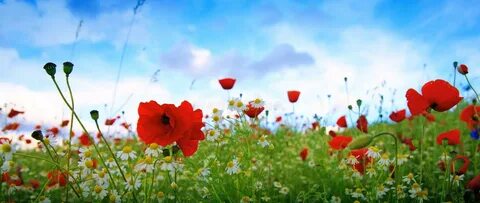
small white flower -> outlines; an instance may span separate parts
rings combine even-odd
[[[364,199],[365,197],[362,192],[363,190],[361,188],[357,188],[356,190],[349,194],[354,198],[359,199]]]
[[[120,203],[121,201],[121,197],[116,190],[111,190],[109,196],[110,203],[111,202]]]
[[[98,200],[102,200],[107,196],[107,192],[106,188],[103,187],[105,186],[99,185],[95,185],[93,189],[93,192],[92,193],[94,197]]]
[[[408,155],[402,154],[400,154],[397,156],[398,160],[398,164],[399,166],[402,165],[408,161]]]
[[[346,163],[352,165],[354,165],[360,163],[355,156],[351,155],[350,154],[346,160]]]
[[[231,175],[234,174],[238,174],[240,171],[240,164],[238,162],[237,158],[234,158],[233,160],[227,163],[227,165],[226,170],[227,174]]]
[[[403,182],[408,183],[406,184],[410,184],[410,183],[415,181],[414,176],[414,174],[413,173],[409,173],[408,175],[403,177]]]
[[[267,135],[262,135],[259,139],[257,143],[260,145],[264,148],[269,146],[270,144],[267,139]]]
[[[383,184],[382,184],[378,186],[376,192],[376,197],[380,199],[384,197],[389,190],[386,186],[385,188]]]
[[[135,179],[131,178],[127,178],[128,181],[125,184],[125,189],[128,190],[136,190],[140,188],[142,183],[141,184],[141,180],[139,178]]]
[[[453,184],[457,186],[457,187],[460,186],[460,182],[463,181],[464,177],[463,173],[462,175],[456,175],[452,176],[451,174],[450,179],[450,181],[454,183]]]
[[[157,157],[162,153],[162,149],[159,145],[155,143],[151,143],[147,149],[145,150],[145,154],[146,156]]]
[[[132,149],[133,148],[129,146],[125,146],[122,150],[122,151],[117,152],[117,156],[121,158],[120,159],[125,161],[126,160],[131,159],[135,159],[136,157],[136,152]]]
[[[212,129],[208,131],[207,136],[207,140],[210,141],[214,142],[215,141],[219,138],[220,133],[215,129]]]
[[[341,203],[341,198],[336,196],[332,196],[330,202],[331,203]]]
[[[390,165],[391,161],[389,158],[388,154],[386,153],[384,153],[379,160],[378,163],[380,166],[387,167]]]
[[[366,153],[367,156],[375,159],[378,158],[380,158],[381,157],[380,152],[383,151],[378,148],[374,146],[370,146],[372,147],[369,147],[367,152]]]
[[[279,192],[284,195],[287,195],[289,191],[289,188],[285,187],[282,187]]]
[[[250,102],[249,104],[254,108],[260,108],[264,107],[265,103],[262,99],[258,98],[256,98],[256,99]]]

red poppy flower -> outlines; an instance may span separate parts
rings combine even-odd
[[[139,119],[137,125],[137,131],[140,139],[147,144],[156,143],[162,146],[166,146],[175,142],[180,148],[185,156],[192,156],[197,150],[199,141],[204,139],[205,137],[201,129],[204,125],[202,121],[203,114],[201,109],[194,110],[191,104],[187,101],[182,102],[179,108],[172,104],[165,104],[159,105],[156,101],[151,101],[147,103],[140,103],[138,110],[139,114]]]
[[[12,141],[12,140],[6,137],[0,137],[0,144],[9,143],[13,142]]]
[[[258,117],[258,115],[262,113],[264,109],[263,105],[261,108],[256,108],[251,105],[251,101],[250,103],[246,105],[246,110],[245,108],[244,113],[250,117],[250,118],[254,118]]]
[[[85,133],[82,133],[80,137],[78,137],[80,144],[84,146],[90,146],[92,144],[90,138],[89,134],[84,132]]]
[[[66,127],[69,123],[69,120],[63,120],[60,126],[62,127]]]
[[[130,130],[131,124],[124,122],[120,124],[122,125],[121,126],[125,128],[126,130]]]
[[[477,175],[477,176],[470,180],[467,185],[466,187],[471,190],[475,192],[476,194],[480,189],[480,175]]]
[[[303,148],[299,154],[300,158],[304,161],[306,160],[309,152],[308,148]]]
[[[365,133],[368,133],[368,122],[365,116],[364,115],[360,115],[362,116],[358,116],[360,117],[358,118],[356,127],[361,131]]]
[[[447,140],[448,141],[448,145],[456,145],[460,143],[460,133],[461,133],[459,129],[456,129],[442,133],[438,135],[436,140],[437,142],[437,144],[441,145],[443,144],[443,140]]]
[[[335,131],[331,130],[327,133],[332,137],[336,137],[337,135]]]
[[[360,148],[362,149],[350,150],[352,151],[348,154],[353,156],[357,159],[358,163],[354,164],[353,167],[355,170],[362,174],[364,174],[365,169],[364,166],[366,166],[371,163],[372,163],[373,159],[365,155],[367,154],[368,149],[364,148]]]
[[[56,127],[51,127],[53,128],[47,129],[47,132],[49,132],[53,134],[54,136],[58,135],[59,131],[60,130]]]
[[[336,135],[338,136],[333,137],[328,143],[331,149],[340,150],[341,150],[345,149],[348,145],[353,139],[351,136]]]
[[[409,148],[410,151],[412,151],[416,150],[416,148],[413,143],[412,138],[403,138],[401,139],[402,143],[406,144]]]
[[[31,144],[32,140],[30,139],[26,139],[25,142],[27,144]]]
[[[24,112],[25,111],[20,111],[13,109],[12,108],[7,116],[8,118],[12,118],[20,114],[23,114]]]
[[[222,78],[224,79],[219,79],[219,82],[223,89],[225,90],[229,90],[233,88],[236,81],[236,79],[232,78]]]
[[[287,92],[288,98],[291,103],[294,103],[298,101],[300,95],[300,91],[294,90],[289,91]]]
[[[279,123],[280,122],[282,121],[282,117],[281,116],[277,116],[279,117],[276,117],[275,122]]]
[[[413,89],[409,89],[406,94],[407,101],[407,105],[412,115],[416,115],[422,113],[430,108],[434,110],[439,112],[443,112],[448,110],[460,102],[463,99],[459,95],[458,89],[451,85],[446,81],[440,79],[428,82],[424,84],[421,91],[422,95]]]
[[[110,126],[114,124],[117,118],[112,118],[110,119],[106,119],[105,124],[105,125]]]
[[[452,167],[451,171],[455,171],[456,174],[459,175],[465,174],[467,171],[471,161],[469,159],[467,156],[459,155],[458,155],[452,160],[452,164],[451,167]],[[458,170],[455,170],[454,167],[455,162],[459,160],[461,160],[463,163]]]
[[[460,74],[464,75],[468,74],[468,67],[464,64],[462,64],[458,66],[457,69]]]
[[[54,171],[50,171],[47,175],[48,181],[49,181],[47,186],[51,187],[57,184],[58,184],[61,186],[65,186],[67,182],[66,175],[58,170],[52,170]]]
[[[311,126],[312,124],[312,130],[314,130],[318,129],[320,125],[319,122],[315,121],[316,122],[312,122]]]
[[[35,128],[35,130],[39,130],[43,127],[40,125],[36,125]]]
[[[40,182],[39,181],[35,179],[31,179],[29,182],[31,186],[34,190],[39,188],[40,186]]]
[[[342,128],[347,128],[347,123],[346,116],[344,115],[340,117],[339,117],[336,123],[337,125],[338,126]]]
[[[23,134],[19,136],[18,139],[20,141],[22,141],[24,139],[25,135]]]
[[[389,117],[391,120],[398,123],[402,121],[406,118],[406,110],[404,109],[394,112],[392,112]]]
[[[470,105],[465,108],[462,111],[460,115],[460,120],[461,120],[466,123],[469,129],[474,129],[477,125],[478,127],[480,116],[480,106],[479,106]]]
[[[5,127],[1,130],[5,132],[6,131],[10,131],[8,130],[14,131],[18,129],[20,125],[19,123],[15,122],[11,123],[10,123],[4,126]]]

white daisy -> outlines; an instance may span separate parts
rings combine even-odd
[[[265,103],[262,99],[258,98],[256,98],[256,99],[248,103],[254,108],[260,108],[264,107]]]
[[[378,148],[374,146],[370,146],[372,147],[369,147],[367,152],[366,153],[367,156],[375,159],[378,158],[380,158],[381,157],[380,152],[383,151]]]
[[[212,129],[208,131],[207,135],[207,139],[208,141],[212,141],[212,142],[217,140],[219,137],[220,133],[215,129]]]
[[[132,148],[131,146],[125,146],[122,150],[117,152],[117,156],[121,158],[120,159],[124,161],[130,159],[135,159],[136,157],[136,153]]]
[[[102,200],[107,196],[107,192],[106,188],[103,187],[105,186],[99,185],[95,185],[93,189],[93,192],[92,193],[94,197],[98,200]]]
[[[149,145],[150,146],[146,148],[145,153],[146,156],[157,157],[163,152],[161,147],[157,144],[156,143],[152,143]]]
[[[270,144],[267,139],[267,135],[262,135],[259,139],[257,143],[260,145],[264,148],[269,146]]]
[[[240,164],[238,162],[237,158],[234,158],[233,160],[227,163],[227,165],[226,170],[227,174],[231,175],[233,174],[237,174],[239,173],[241,169],[240,168]]]

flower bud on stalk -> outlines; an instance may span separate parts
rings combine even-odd
[[[43,140],[43,134],[41,130],[36,130],[32,132],[31,136],[35,139],[41,141]]]
[[[63,64],[63,68],[64,72],[66,74],[67,78],[73,70],[73,68],[74,64],[70,62],[66,61],[68,62],[64,62]]]
[[[56,72],[56,64],[49,62],[45,64],[43,68],[44,68],[48,75],[52,76],[50,77],[54,77],[54,76]]]
[[[363,148],[369,145],[370,145],[373,140],[374,136],[368,135],[362,135],[353,140],[348,146],[348,148],[353,150],[354,149],[358,149]]]

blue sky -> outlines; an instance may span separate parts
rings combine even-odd
[[[440,78],[451,81],[453,60],[468,64],[474,78],[478,75],[474,69],[480,65],[480,6],[478,1],[390,1],[377,0],[355,1],[263,1],[146,1],[135,16],[121,74],[119,89],[113,109],[119,109],[121,104],[126,103],[123,108],[132,122],[136,121],[136,109],[138,102],[153,99],[163,103],[178,103],[186,98],[197,106],[209,110],[214,106],[225,108],[226,93],[219,88],[217,79],[226,76],[235,77],[239,80],[231,95],[243,94],[245,99],[264,98],[269,108],[276,116],[292,109],[286,98],[286,90],[299,89],[303,93],[296,108],[299,114],[310,115],[314,113],[334,118],[346,112],[346,106],[361,97],[371,107],[377,106],[379,93],[385,96],[389,110],[404,108],[404,93],[408,87],[419,88],[425,81]],[[59,64],[68,60],[76,65],[72,78],[80,110],[85,118],[91,108],[109,111],[121,54],[133,16],[133,9],[138,2],[131,0],[72,0],[28,0],[22,1],[0,0],[0,90],[0,102],[7,102],[27,111],[31,119],[41,119],[52,122],[66,115],[48,77],[43,73],[42,66],[49,61]],[[349,78],[351,101],[347,102],[343,82],[344,76]],[[74,38],[80,20],[84,20],[77,40]],[[158,69],[157,82],[150,82],[152,76]],[[372,108],[369,112],[370,117],[376,116]],[[327,94],[333,95],[329,102]]]

